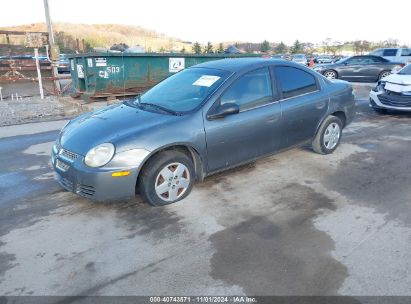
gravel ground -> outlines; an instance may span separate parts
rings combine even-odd
[[[52,117],[56,118],[64,116],[64,105],[58,101],[60,100],[53,96],[49,96],[42,100],[38,97],[23,98],[22,100],[9,100],[0,102],[0,126],[3,126],[33,121],[46,120]]]
[[[49,96],[45,97],[42,101],[38,95],[34,97],[27,97],[20,100],[10,100],[10,99],[0,102],[0,126],[6,126],[34,122],[39,122],[64,119],[69,119],[78,115],[83,112],[85,112],[103,107],[108,103],[100,101],[86,104],[81,100],[74,99],[68,96],[63,97]]]

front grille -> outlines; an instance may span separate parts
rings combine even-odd
[[[93,196],[95,192],[95,188],[92,186],[90,186],[82,184],[78,184],[76,188],[76,193],[83,196],[88,197]]]
[[[84,197],[92,197],[95,193],[95,188],[92,186],[81,184],[77,184],[73,182],[66,178],[59,176],[59,179],[60,183],[67,191],[72,192]]]
[[[73,161],[75,161],[79,156],[79,155],[73,152],[67,150],[63,148],[61,149],[59,154]]]
[[[71,167],[69,166],[71,165],[67,164],[59,159],[56,159],[56,167],[59,169],[64,172],[68,170]]]
[[[74,192],[74,186],[73,182],[72,182],[65,178],[60,177],[60,180],[59,180],[63,187],[67,190],[71,192]]]
[[[399,107],[411,107],[411,97],[407,96],[402,96],[404,95],[395,92],[385,91],[387,92],[378,96],[378,97],[381,103],[385,105]]]

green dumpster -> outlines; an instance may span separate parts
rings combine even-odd
[[[171,75],[187,67],[208,61],[229,58],[248,57],[257,55],[239,55],[219,54],[205,55],[183,54],[162,54],[144,53],[140,54],[118,53],[90,53],[86,54],[80,54],[69,57],[71,74],[76,96],[85,99],[115,96],[120,96],[135,95],[144,91]]]

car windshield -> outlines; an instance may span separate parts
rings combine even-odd
[[[411,75],[411,64],[409,64],[406,66],[398,72],[398,74],[405,75]]]
[[[174,112],[187,112],[195,109],[224,81],[230,76],[231,72],[216,69],[202,68],[191,68],[182,71],[168,78],[152,88],[134,102],[142,106],[147,105],[162,109],[168,110]]]

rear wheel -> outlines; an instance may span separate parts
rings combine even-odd
[[[324,72],[323,73],[323,74],[326,78],[331,79],[337,79],[338,77],[336,72],[332,70],[328,70]]]
[[[170,151],[161,152],[148,161],[141,173],[138,184],[141,196],[145,201],[154,206],[161,206],[174,203],[186,197],[191,191],[194,180],[194,166],[191,158],[181,151]]]
[[[381,72],[378,78],[378,80],[380,80],[385,77],[389,76],[391,73],[391,71],[384,71],[382,72]]]
[[[343,126],[341,121],[338,117],[334,116],[328,116],[323,122],[320,127],[312,143],[313,150],[320,154],[329,154],[335,151],[339,144],[341,139],[342,131]]]

